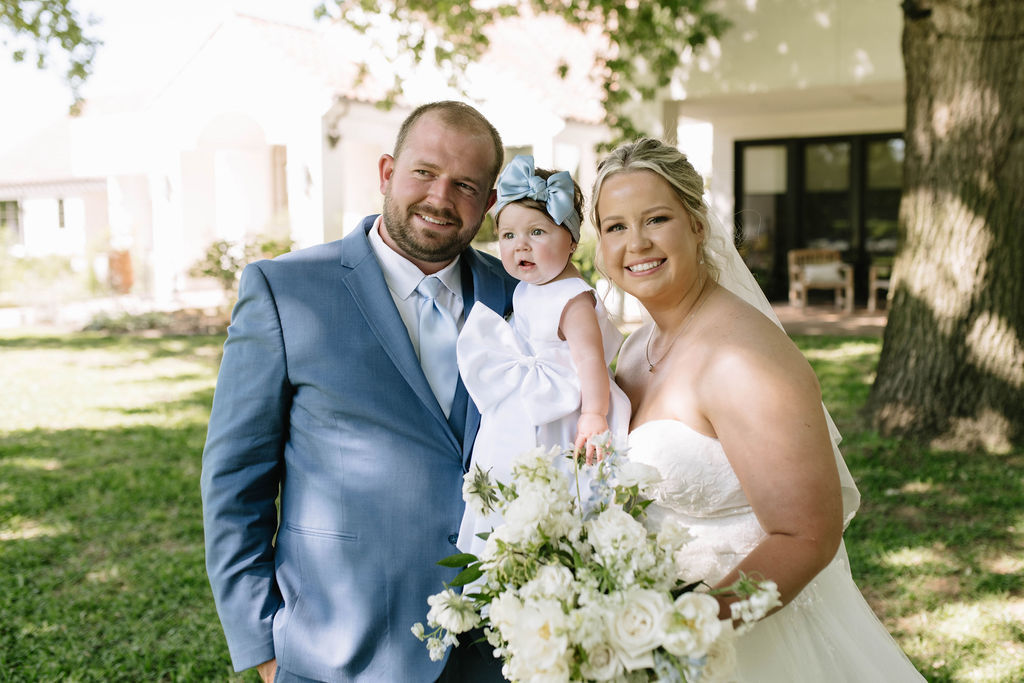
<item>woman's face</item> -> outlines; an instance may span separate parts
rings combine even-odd
[[[556,278],[565,270],[571,253],[572,238],[568,230],[554,223],[545,212],[516,203],[511,203],[500,211],[497,229],[501,261],[507,272],[517,279],[533,284],[544,284]]]
[[[606,274],[622,289],[647,305],[664,299],[668,304],[683,297],[698,279],[697,261],[701,238],[694,230],[689,214],[669,184],[654,172],[643,170],[619,172],[605,179],[596,202],[600,223],[598,227],[600,234],[599,248]]]

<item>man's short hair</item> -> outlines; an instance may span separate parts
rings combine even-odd
[[[424,104],[413,110],[400,127],[392,156],[397,159],[404,148],[410,131],[414,125],[424,114],[435,113],[445,125],[475,134],[485,133],[490,136],[494,146],[494,164],[490,170],[488,189],[492,188],[501,169],[504,155],[504,148],[500,135],[493,125],[474,107],[458,101],[447,100]]]

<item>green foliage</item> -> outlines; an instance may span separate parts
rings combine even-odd
[[[480,8],[469,3],[426,0],[394,0],[388,4],[367,0],[327,0],[316,9],[317,18],[333,17],[363,33],[370,30],[376,17],[384,16],[391,19],[398,27],[397,43],[402,52],[412,55],[418,63],[428,57],[447,74],[451,85],[459,85],[467,66],[485,53],[490,44],[483,29],[503,18],[528,13],[555,15],[580,29],[599,31],[607,48],[596,56],[596,68],[602,82],[606,123],[616,133],[608,148],[644,133],[628,113],[631,104],[653,99],[658,91],[667,86],[685,60],[712,38],[717,38],[729,27],[729,21],[708,9],[709,0],[656,0],[649,2],[598,0],[575,2],[564,0],[507,0]],[[560,63],[552,66],[554,73],[565,78],[568,66]],[[390,104],[402,85],[396,81],[386,104]]]
[[[0,306],[50,305],[57,301],[66,301],[82,299],[94,294],[106,293],[106,286],[96,281],[91,269],[83,267],[75,268],[76,264],[70,257],[56,254],[43,257],[14,255],[9,248],[9,228],[0,228]]]
[[[577,248],[572,257],[572,261],[579,271],[584,280],[594,287],[601,276],[595,265],[596,249],[596,242],[593,240],[582,240],[577,244]]]
[[[13,36],[2,40],[3,46],[11,50],[12,59],[17,63],[33,57],[37,68],[44,69],[53,61],[51,47],[55,46],[62,53],[67,63],[66,79],[75,98],[75,106],[80,102],[79,89],[92,71],[92,64],[97,48],[103,43],[88,35],[82,24],[88,28],[93,22],[83,22],[69,0],[0,0],[0,26],[5,27]],[[9,45],[13,38],[15,45]]]
[[[295,243],[290,239],[281,239],[265,236],[256,236],[244,242],[234,242],[226,240],[216,240],[210,244],[204,254],[190,269],[189,274],[194,277],[209,277],[216,280],[229,298],[234,294],[243,268],[249,263],[258,259],[271,258],[291,251]]]
[[[99,331],[118,334],[165,328],[169,325],[171,318],[169,313],[157,311],[136,314],[126,313],[110,313],[102,312],[94,316],[84,329],[86,331]]]

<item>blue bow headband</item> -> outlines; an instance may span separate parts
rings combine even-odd
[[[497,182],[497,198],[493,211],[495,218],[505,206],[515,201],[526,198],[535,200],[544,204],[547,212],[554,222],[568,229],[574,241],[579,242],[581,218],[574,207],[575,186],[570,174],[565,170],[553,174],[546,180],[536,175],[533,156],[526,155],[517,155],[508,165],[502,173]]]

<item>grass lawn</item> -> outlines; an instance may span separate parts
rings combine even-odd
[[[0,681],[256,681],[255,674],[233,675],[205,576],[198,478],[202,449],[222,337],[161,337],[5,333],[0,345]],[[998,456],[977,453],[937,452],[883,438],[865,428],[859,414],[871,381],[880,346],[876,339],[802,338],[797,340],[821,377],[826,400],[845,435],[843,449],[865,501],[846,535],[855,577],[870,602],[929,681],[1024,681],[1024,452]]]

